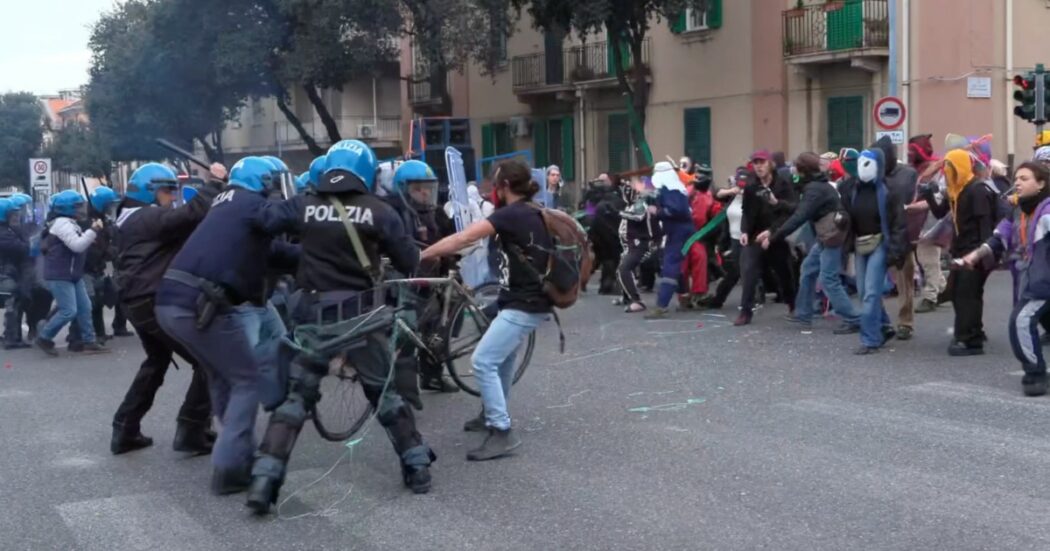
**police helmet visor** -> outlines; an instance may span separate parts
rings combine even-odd
[[[289,172],[281,172],[279,175],[279,187],[282,197],[287,200],[293,197],[297,194],[297,190],[294,176]]]
[[[420,207],[429,208],[436,208],[438,197],[438,182],[435,180],[428,180],[424,181],[412,181],[408,182],[407,189],[409,197],[413,204]]]

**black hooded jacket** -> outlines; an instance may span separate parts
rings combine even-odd
[[[830,213],[842,210],[842,206],[839,194],[835,186],[831,184],[824,173],[810,179],[802,181],[805,185],[801,199],[796,210],[776,231],[771,237],[772,242],[785,238],[807,222],[814,223]]]

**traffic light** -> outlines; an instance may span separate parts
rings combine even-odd
[[[1021,119],[1031,122],[1035,120],[1036,116],[1036,96],[1035,92],[1036,84],[1036,77],[1035,73],[1030,72],[1024,75],[1016,75],[1013,80],[1014,84],[1018,89],[1014,91],[1014,100],[1019,103],[1014,110],[1014,114]],[[1038,99],[1043,102],[1043,97]]]

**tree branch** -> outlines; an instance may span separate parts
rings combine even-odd
[[[275,96],[275,100],[278,108],[287,120],[297,132],[313,156],[321,156],[326,152],[307,131],[304,127],[299,119],[289,107],[287,104],[287,94],[283,89],[279,89]]]
[[[342,140],[338,126],[324,102],[320,96],[316,87],[311,83],[306,83],[303,87],[310,102],[321,119],[323,125],[324,125],[330,141],[334,144]]]

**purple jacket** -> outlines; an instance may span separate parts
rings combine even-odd
[[[1019,298],[1029,300],[1050,300],[1050,240],[1046,239],[1050,231],[1050,198],[1042,201],[1033,212],[1033,216],[1022,226],[1020,208],[1015,208],[1011,216],[1003,219],[997,226],[992,236],[986,244],[990,247],[998,260],[1006,257],[1014,282],[1014,297],[1015,303]],[[1025,232],[1025,247],[1021,246],[1021,231]]]

